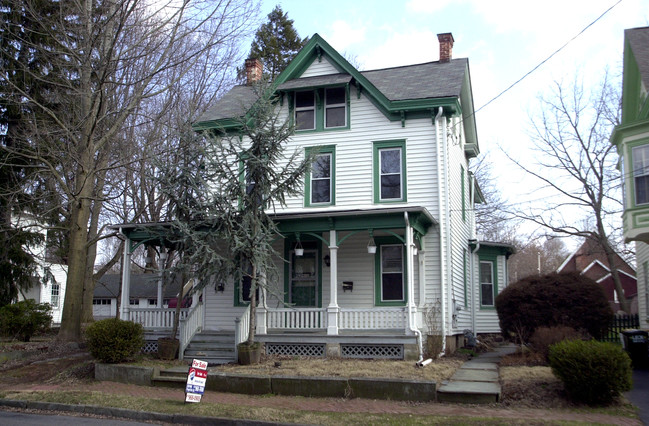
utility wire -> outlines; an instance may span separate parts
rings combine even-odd
[[[472,113],[474,115],[481,110],[490,104],[503,95],[527,77],[543,65],[566,47],[589,28],[597,22],[615,7],[623,0],[619,0],[611,6],[598,17],[593,21],[585,27],[582,30],[544,60],[537,65],[532,69],[508,87],[486,103]]]

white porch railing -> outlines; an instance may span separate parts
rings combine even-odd
[[[179,338],[180,342],[179,351],[179,359],[183,361],[184,350],[191,341],[195,334],[202,328],[204,315],[204,304],[199,301],[189,312],[184,319],[181,319],[179,325]]]
[[[249,330],[251,309],[249,305],[244,312],[239,318],[235,318],[235,341],[234,343],[235,359],[238,359],[238,350],[237,346],[241,343],[245,342],[249,336]]]
[[[321,308],[282,308],[280,309],[269,309],[267,313],[267,324],[268,328],[304,330],[323,329],[327,329],[326,314],[326,310]]]
[[[171,329],[173,326],[176,308],[164,308],[162,309],[154,307],[152,308],[130,308],[128,313],[129,315],[129,321],[141,324],[145,329],[154,328],[166,328]],[[180,312],[180,321],[187,317],[188,309],[184,308]]]
[[[387,308],[373,308],[361,309],[341,308],[339,315],[339,329],[363,330],[386,329],[405,329],[407,326],[407,311],[405,307]]]

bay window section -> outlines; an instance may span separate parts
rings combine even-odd
[[[638,205],[649,203],[649,144],[637,146],[632,148],[633,170],[635,193],[635,204]]]

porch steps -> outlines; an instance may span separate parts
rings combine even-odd
[[[189,360],[194,358],[206,361],[211,365],[225,364],[235,362],[234,337],[234,332],[204,331],[196,334],[184,352],[184,359]]]

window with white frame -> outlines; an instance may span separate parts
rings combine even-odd
[[[635,193],[635,204],[637,205],[649,203],[649,144],[638,146],[632,148],[633,170]]]
[[[405,140],[394,140],[392,141],[382,141],[374,142],[374,200],[376,203],[389,202],[397,202],[406,201],[406,172],[405,149]]]
[[[295,130],[308,130],[315,129],[316,116],[315,99],[315,92],[311,90],[307,91],[296,92],[294,98]]]
[[[331,88],[325,89],[325,128],[329,128],[342,127],[346,126],[347,113],[346,110],[346,91],[345,87],[337,87],[335,88]]]
[[[479,274],[480,282],[480,296],[481,306],[492,307],[494,306],[495,292],[494,265],[493,261],[480,261],[479,269],[480,268]]]
[[[60,285],[52,282],[51,287],[51,304],[53,308],[57,308],[59,307],[60,297]]]
[[[139,305],[139,301],[140,302],[138,298],[130,298],[129,303],[131,305]]]

